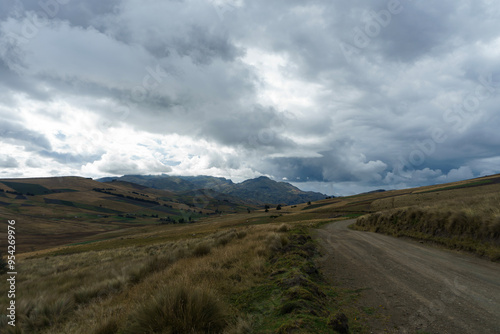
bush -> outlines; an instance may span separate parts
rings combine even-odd
[[[182,285],[170,286],[157,293],[151,300],[141,305],[131,316],[131,320],[125,332],[130,334],[141,333],[147,334],[152,333],[221,333],[226,326],[226,308],[224,304],[216,298],[214,294],[209,291],[199,288],[195,288]]]

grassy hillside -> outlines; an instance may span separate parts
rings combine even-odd
[[[6,232],[5,225],[8,219],[14,219],[19,222],[19,251],[35,250],[75,242],[86,242],[98,235],[102,238],[108,237],[108,232],[116,231],[118,235],[122,229],[145,225],[156,224],[187,223],[222,212],[246,212],[249,206],[239,200],[237,204],[229,197],[219,199],[205,194],[176,194],[125,182],[100,183],[89,179],[77,177],[58,177],[53,178],[0,180],[0,226],[5,226],[0,231],[0,237],[4,237]]]
[[[145,226],[140,229],[128,229],[129,234],[107,240],[67,246],[19,255],[17,290],[18,333],[186,333],[316,333],[334,333],[336,319],[343,319],[340,310],[341,293],[328,286],[319,273],[314,260],[318,253],[307,229],[300,224],[276,224],[264,211],[250,214],[229,215],[190,225]],[[353,314],[350,326],[354,329],[362,327]],[[0,318],[0,328],[6,328],[6,318]],[[6,294],[1,294],[0,304],[6,304]]]
[[[81,178],[8,180],[0,181],[0,195],[2,224],[8,219],[16,219],[18,241],[17,266],[18,276],[16,297],[18,320],[17,333],[234,333],[341,333],[348,324],[349,333],[369,333],[362,323],[377,314],[351,306],[360,292],[328,286],[315,264],[319,253],[309,235],[309,229],[337,220],[358,217],[358,228],[436,241],[453,247],[482,252],[494,259],[498,246],[498,202],[500,194],[499,176],[450,184],[363,194],[275,208],[212,215],[208,209],[202,209],[202,215],[190,224],[161,224],[148,214],[166,214],[187,212],[194,213],[193,208],[181,201],[180,195],[123,182],[114,182],[96,190],[101,183]],[[7,294],[1,293],[0,304],[6,306]],[[0,317],[0,328],[6,328],[6,318]],[[125,213],[136,213],[129,217]]]
[[[267,212],[260,210],[236,214],[210,215],[193,224],[137,224],[129,223],[113,230],[102,231],[77,242],[70,242],[71,237],[66,238],[66,243],[49,248],[21,251],[18,256],[17,308],[19,333],[31,333],[36,328],[41,333],[132,333],[139,328],[147,333],[159,332],[198,333],[331,333],[348,322],[353,333],[363,333],[359,312],[345,306],[357,293],[329,287],[323,280],[316,266],[315,259],[318,253],[309,235],[308,229],[319,224],[363,213],[370,204],[358,198],[345,198],[283,207],[280,211],[273,207]],[[67,188],[75,190],[64,194],[72,196],[60,197],[63,193],[37,195],[31,201],[39,203],[39,211],[58,205],[53,214],[61,214],[60,210],[75,210],[75,205],[42,203],[43,198],[91,205],[91,199],[103,200],[111,194],[98,191],[83,191],[95,185],[91,179],[69,179]],[[55,225],[40,221],[36,224],[29,224],[20,219],[17,226],[25,225],[24,229],[42,229],[38,224],[52,228],[51,235],[62,235],[73,228],[69,220],[59,220]],[[117,183],[111,193],[134,191],[152,196],[152,192]],[[115,198],[106,203],[117,205],[108,209],[121,209],[135,204],[120,201]],[[50,190],[54,188],[52,179],[38,183]],[[6,293],[0,296],[1,305],[6,302]],[[93,226],[88,220],[85,227]]]

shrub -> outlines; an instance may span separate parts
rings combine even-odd
[[[201,288],[181,285],[173,285],[165,288],[149,301],[141,305],[131,316],[131,320],[124,333],[131,333],[129,334],[142,333],[148,334],[153,333],[221,333],[226,326],[226,306],[211,292]]]

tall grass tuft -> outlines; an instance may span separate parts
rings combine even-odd
[[[287,224],[282,224],[277,228],[277,232],[288,232],[290,228]]]
[[[44,328],[63,322],[74,309],[75,305],[72,298],[66,297],[62,297],[56,300],[48,300],[48,298],[42,297],[35,302],[25,306],[24,314],[21,317],[24,330],[30,333],[35,332],[35,333]]]
[[[119,325],[117,320],[114,318],[110,318],[112,319],[108,319],[104,322],[98,325],[99,326],[95,329],[94,334],[113,334],[117,333],[119,329]]]
[[[112,293],[119,292],[123,286],[123,282],[117,278],[106,280],[105,281],[88,286],[83,286],[79,288],[75,291],[73,295],[74,299],[77,304],[82,304],[90,302],[92,299],[100,297],[105,297]]]
[[[163,256],[158,256],[156,255],[151,258],[138,270],[130,274],[130,282],[133,284],[137,284],[151,274],[158,272],[163,270],[170,265],[173,261],[171,257]]]
[[[211,250],[211,247],[206,243],[201,243],[196,245],[193,251],[193,255],[197,257],[205,256],[206,255],[210,254]]]
[[[130,334],[141,333],[183,333],[188,334],[193,333],[221,333],[227,324],[226,319],[226,307],[211,291],[197,287],[193,288],[186,285],[181,284],[168,286],[157,292],[155,296],[149,301],[140,305],[138,309],[132,314],[130,323],[125,332]]]
[[[238,317],[235,321],[235,322],[231,324],[224,330],[224,334],[249,334],[254,333],[252,317],[248,316],[244,318]]]

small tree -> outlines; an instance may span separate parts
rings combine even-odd
[[[280,204],[276,207],[276,210],[281,210],[282,208]]]
[[[309,201],[308,200],[307,205],[311,205],[311,201]]]

